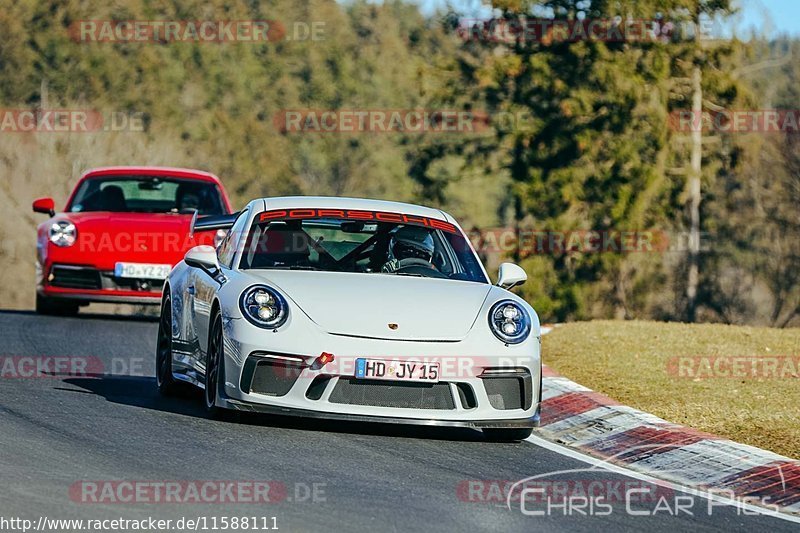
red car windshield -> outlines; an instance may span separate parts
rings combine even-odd
[[[188,214],[198,210],[200,215],[217,215],[225,213],[219,189],[214,183],[203,181],[150,176],[115,176],[89,179],[83,182],[67,209],[71,212],[94,212],[98,211],[156,213],[179,213]]]

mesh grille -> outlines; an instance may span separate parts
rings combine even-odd
[[[448,383],[441,382],[433,384],[417,383],[404,383],[340,378],[330,396],[330,402],[342,404],[418,409],[433,409],[446,410],[455,409],[454,400]]]
[[[492,377],[483,379],[484,384],[490,403],[492,407],[499,410],[520,409],[523,405],[523,379],[516,377]]]
[[[250,392],[274,396],[283,396],[288,393],[296,381],[302,371],[302,367],[273,361],[259,361],[254,372],[250,387]]]

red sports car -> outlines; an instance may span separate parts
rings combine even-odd
[[[217,231],[189,234],[193,215],[224,215],[230,213],[231,205],[219,178],[212,174],[198,170],[151,167],[110,167],[91,170],[82,176],[70,197],[63,213],[56,214],[53,198],[41,198],[33,202],[33,211],[48,214],[52,217],[37,228],[37,279],[36,312],[48,314],[76,314],[79,306],[94,302],[159,304],[164,280],[174,265],[180,262],[188,249],[199,244],[216,244],[225,234]]]

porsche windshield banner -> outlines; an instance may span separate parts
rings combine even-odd
[[[457,234],[459,233],[455,225],[442,220],[426,217],[391,212],[375,211],[330,209],[304,208],[300,209],[285,209],[265,211],[259,215],[259,222],[265,222],[277,220],[322,219],[338,219],[364,221],[381,222],[422,226]]]

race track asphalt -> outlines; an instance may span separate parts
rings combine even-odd
[[[651,516],[631,516],[621,498],[612,498],[612,510],[599,517],[553,508],[549,516],[526,516],[515,503],[468,501],[463,490],[470,480],[515,480],[560,471],[573,471],[552,477],[576,483],[627,481],[624,475],[588,470],[582,461],[528,443],[489,444],[475,431],[312,421],[251,415],[232,423],[206,419],[197,396],[163,399],[156,393],[154,374],[155,319],[84,314],[74,318],[38,316],[31,312],[0,311],[0,338],[4,368],[0,391],[0,518],[82,519],[143,518],[171,519],[204,517],[211,531],[210,517],[247,516],[275,520],[280,531],[694,531],[799,531],[800,525],[769,516],[747,515],[733,507],[715,507],[709,514],[706,500],[699,499],[688,512],[657,511],[653,502],[634,504],[632,509]],[[232,481],[272,480],[286,489],[286,497],[271,503],[146,503],[87,503],[76,488],[84,481],[112,483],[116,480],[133,482],[227,480]],[[83,357],[93,374],[75,376],[46,365],[61,357]],[[25,377],[16,372],[30,370],[30,361],[40,362],[40,375]],[[308,497],[315,486],[316,498]]]

